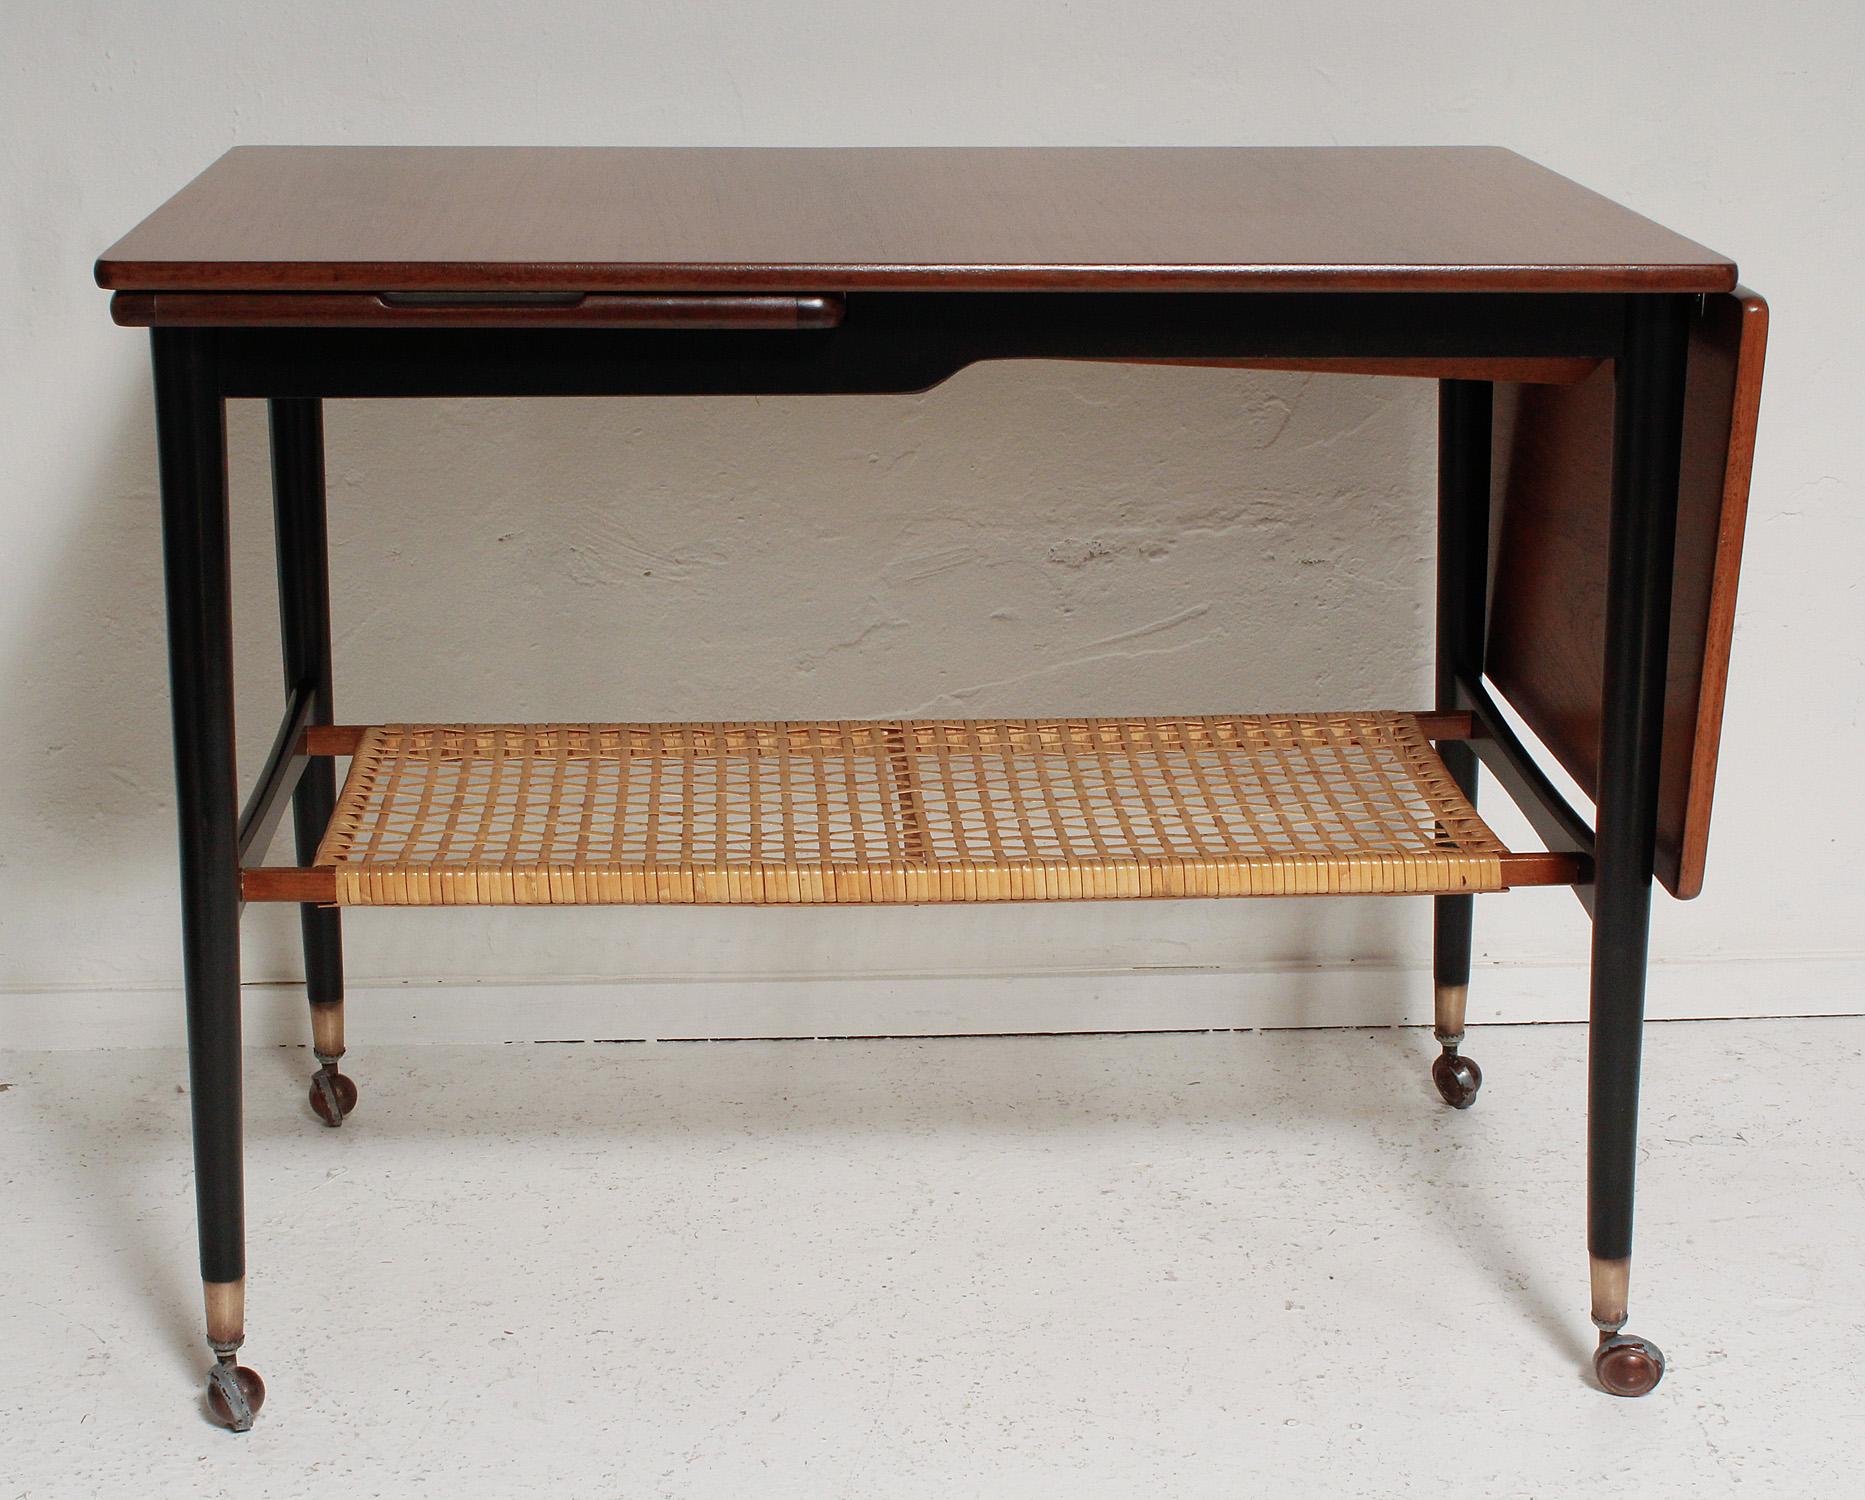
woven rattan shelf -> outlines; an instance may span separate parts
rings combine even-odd
[[[329,881],[328,899],[344,905],[792,904],[1476,892],[1572,877],[1572,870],[1543,856],[1511,855],[1476,815],[1410,713],[1367,713],[1179,718],[670,724],[394,725],[365,729],[310,878]],[[295,900],[316,894],[298,885],[272,894]]]

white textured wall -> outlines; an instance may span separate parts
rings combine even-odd
[[[4,243],[0,642],[0,987],[15,994],[170,989],[178,969],[151,417],[143,339],[112,327],[89,270],[96,252],[226,147],[240,142],[976,144],[1504,143],[1735,256],[1776,313],[1709,889],[1694,905],[1659,904],[1656,947],[1665,958],[1858,960],[1860,593],[1861,114],[1850,73],[1865,43],[1857,4],[1472,6],[1149,4],[734,5],[78,4],[10,0],[0,15],[0,243]],[[1427,699],[1433,394],[1427,384],[1050,365],[975,368],[924,398],[334,405],[328,410],[339,715],[507,718],[1036,713],[1419,705]],[[1014,973],[1151,966],[1414,964],[1427,952],[1422,902],[1107,905],[983,910],[369,914],[348,922],[352,973],[374,978]],[[261,409],[241,404],[231,416],[245,764],[262,757],[278,704]],[[1483,954],[1546,964],[1584,956],[1583,920],[1564,893],[1523,893],[1479,908]],[[1705,965],[1685,1001],[1713,1014],[1789,1003],[1754,967]],[[248,978],[295,973],[292,913],[248,916]]]

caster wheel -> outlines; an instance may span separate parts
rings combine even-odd
[[[1474,1102],[1482,1083],[1481,1069],[1472,1060],[1459,1054],[1443,1053],[1432,1064],[1432,1078],[1441,1096],[1449,1106],[1459,1109],[1468,1109]]]
[[[249,1430],[265,1399],[265,1388],[261,1377],[251,1368],[218,1363],[210,1370],[207,1385],[208,1405],[215,1419],[237,1433]]]
[[[320,1068],[310,1082],[309,1101],[313,1109],[327,1127],[341,1127],[344,1118],[355,1109],[358,1098],[358,1090],[353,1080],[332,1068]]]
[[[1603,1389],[1618,1397],[1638,1397],[1648,1394],[1661,1381],[1665,1368],[1664,1355],[1655,1345],[1641,1338],[1623,1335],[1602,1337],[1594,1358],[1596,1376]]]

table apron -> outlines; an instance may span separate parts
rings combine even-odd
[[[1311,293],[850,293],[841,327],[787,331],[505,328],[403,329],[232,327],[214,330],[223,396],[241,398],[848,394],[913,393],[931,388],[973,363],[1007,359],[1192,360],[1613,358],[1622,348],[1628,297],[1620,294]]]

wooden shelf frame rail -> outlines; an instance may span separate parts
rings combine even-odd
[[[1455,675],[1455,699],[1472,722],[1470,734],[1445,737],[1467,739],[1479,760],[1490,770],[1551,852],[1582,860],[1590,873],[1594,854],[1594,829],[1564,797],[1507,722],[1496,699],[1482,682],[1461,671]],[[1591,877],[1574,884],[1575,894],[1591,917],[1594,907]]]
[[[286,705],[275,739],[238,822],[237,848],[242,871],[253,868],[253,861],[265,853],[313,756],[323,753],[311,748],[312,720],[316,712],[318,695],[314,683],[300,682],[287,694]]]

